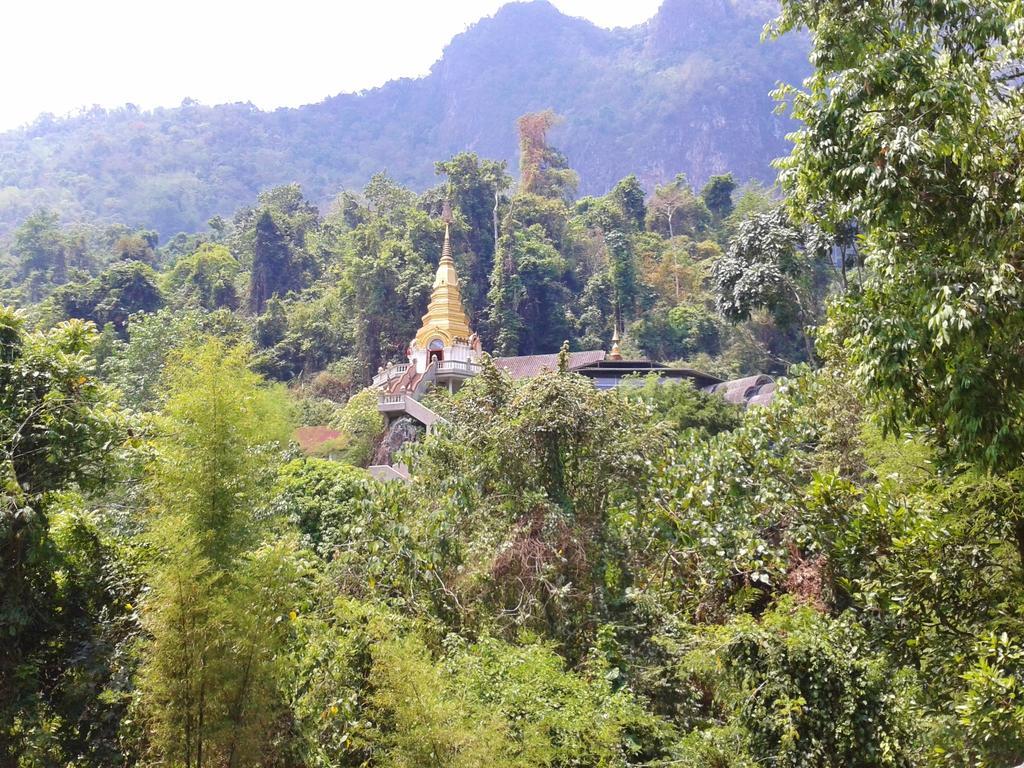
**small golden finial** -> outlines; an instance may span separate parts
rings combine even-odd
[[[452,221],[452,212],[450,202],[446,199],[443,204],[442,214],[441,218],[445,225],[445,231],[441,259],[452,259],[452,251],[450,241],[450,225]]]
[[[614,329],[612,340],[612,349],[608,356],[608,359],[613,360],[622,360],[622,356],[619,344],[619,337],[617,325]]]

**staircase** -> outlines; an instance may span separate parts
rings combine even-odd
[[[367,469],[372,478],[381,482],[393,482],[395,481],[408,482],[410,477],[407,467],[404,465],[371,465]]]
[[[399,394],[383,394],[380,398],[378,409],[389,421],[405,416],[409,416],[424,425],[429,433],[435,424],[446,422],[443,418],[418,401],[413,395],[406,393]]]
[[[379,412],[383,414],[389,423],[403,416],[408,416],[423,425],[429,435],[438,423],[447,423],[445,419],[417,400],[415,395],[423,393],[436,374],[436,367],[432,364],[422,376],[414,379],[408,378],[409,372],[397,380],[412,388],[415,393],[405,392],[392,393],[392,391],[382,393],[378,405]],[[388,465],[382,464],[368,466],[368,470],[375,479],[386,482],[395,481],[409,482],[409,472],[405,465]]]

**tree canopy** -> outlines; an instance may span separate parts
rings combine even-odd
[[[815,74],[780,92],[801,124],[775,190],[718,172],[698,192],[678,167],[650,185],[639,171],[579,199],[554,112],[529,113],[520,120],[521,174],[516,183],[502,162],[463,152],[436,164],[436,186],[419,193],[383,171],[321,212],[295,183],[266,189],[232,216],[163,240],[150,230],[29,212],[5,250],[0,341],[0,765],[372,768],[643,766],[841,768],[1006,768],[1024,762],[1024,380],[1021,375],[1022,4],[1008,0],[861,3],[783,1],[776,33],[808,32]],[[404,358],[425,310],[447,229],[473,326],[483,342],[479,373],[457,389],[429,388],[422,401],[439,417],[427,427],[406,416],[386,423],[373,373]],[[605,390],[570,368],[571,350],[608,348],[615,333],[622,353],[739,378],[726,395],[654,375]],[[656,49],[705,34],[669,1],[647,40]],[[549,371],[513,381],[490,353],[558,353]],[[384,462],[408,470],[407,482],[379,482],[363,467]],[[752,388],[765,394],[750,405],[728,403]]]

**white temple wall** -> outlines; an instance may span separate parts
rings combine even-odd
[[[427,354],[426,350],[419,349],[421,350],[414,350],[409,358],[410,363],[414,365],[417,372],[421,374],[424,372],[427,366]]]

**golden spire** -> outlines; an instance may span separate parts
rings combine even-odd
[[[456,338],[467,341],[471,335],[468,320],[462,304],[459,282],[452,253],[450,238],[451,208],[446,200],[441,218],[445,223],[444,243],[434,282],[430,301],[427,312],[422,319],[422,325],[415,338],[414,344],[423,349],[433,338],[440,338],[446,346],[450,346]]]
[[[612,342],[612,349],[608,356],[609,360],[623,360],[619,344],[619,336],[617,326],[616,326],[613,333]]]
[[[445,228],[443,246],[442,250],[441,261],[447,259],[452,260],[452,255],[450,241],[450,225],[452,221],[452,214],[449,201],[445,200],[442,211],[442,220],[445,224]]]

